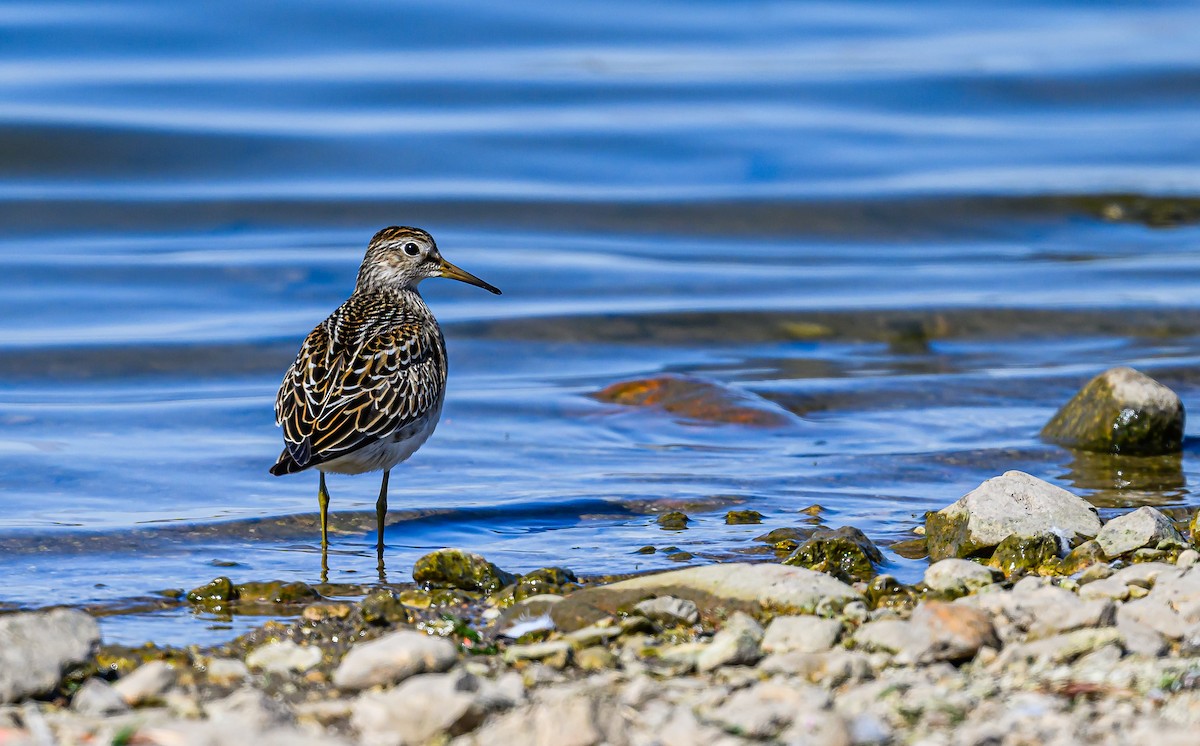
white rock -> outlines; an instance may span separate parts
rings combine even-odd
[[[0,616],[0,703],[15,702],[25,698],[49,692],[56,686],[67,668],[84,662],[99,643],[100,633],[96,620],[84,612],[71,609],[54,609],[49,611],[18,613]]]
[[[693,625],[697,623],[700,617],[698,607],[693,601],[667,596],[658,597],[644,600],[635,605],[633,611],[649,619],[668,625]]]
[[[415,675],[394,688],[380,692],[373,691],[364,693],[357,698],[352,707],[351,725],[358,731],[367,746],[401,746],[424,744],[440,734],[459,735],[476,727],[486,715],[489,706],[479,698],[480,680],[471,674],[457,673]]]
[[[935,531],[927,531],[932,559],[939,560],[956,553],[965,554],[996,546],[1010,535],[1029,536],[1049,532],[1061,537],[1073,544],[1096,535],[1100,528],[1100,521],[1095,508],[1085,500],[1059,487],[1020,471],[1011,471],[988,480],[954,503],[938,512],[939,518],[965,522],[965,533],[950,543],[950,555],[936,556],[941,546]]]
[[[1200,562],[1200,553],[1194,549],[1186,549],[1180,553],[1176,561],[1177,566],[1181,568],[1189,568]]]
[[[319,664],[322,658],[322,650],[316,646],[302,646],[290,640],[267,643],[255,649],[245,658],[248,667],[274,673],[285,673],[291,671],[303,672]]]
[[[283,704],[271,698],[260,690],[247,686],[236,690],[225,698],[205,703],[204,710],[210,720],[223,721],[235,721],[252,732],[269,730],[289,724],[293,719],[290,710]]]
[[[1095,539],[1110,559],[1143,547],[1186,547],[1186,542],[1182,536],[1175,528],[1169,518],[1160,511],[1150,506],[1146,506],[1115,518],[1104,524]]]
[[[448,670],[457,661],[457,651],[453,643],[445,639],[410,630],[398,630],[375,640],[355,645],[345,656],[334,673],[333,684],[341,689],[364,689],[375,685],[396,683],[419,673],[438,673]]]
[[[103,680],[95,678],[88,678],[75,694],[71,703],[72,709],[81,714],[96,717],[101,717],[120,713],[128,711],[129,707],[119,694],[108,684]]]
[[[795,719],[825,708],[828,702],[828,695],[822,690],[812,686],[800,685],[796,686],[772,681],[767,681],[734,692],[718,706],[701,713],[704,720],[720,725],[723,729],[754,739],[773,739]]]
[[[214,684],[226,686],[238,683],[249,676],[249,669],[243,661],[231,658],[211,658],[204,663],[208,679]]]
[[[978,563],[958,558],[948,558],[933,563],[924,572],[924,582],[932,589],[943,592],[969,592],[991,584],[995,579],[994,570]]]
[[[710,671],[725,665],[749,665],[758,661],[761,656],[760,645],[764,635],[763,629],[756,620],[742,612],[734,612],[714,636],[712,641],[697,658],[696,667],[701,672]]]
[[[176,670],[164,661],[151,661],[142,665],[116,682],[112,687],[128,705],[135,706],[160,698],[174,682],[176,678]]]
[[[822,618],[810,615],[799,616],[777,616],[767,626],[762,642],[762,650],[767,653],[773,653],[794,651],[803,652],[823,652],[833,647],[844,628],[840,620]]]

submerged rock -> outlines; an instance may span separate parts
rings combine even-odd
[[[755,510],[732,510],[727,512],[725,519],[726,525],[734,525],[757,524],[762,522],[763,515],[759,512]]]
[[[682,530],[686,529],[691,520],[686,514],[680,511],[670,511],[659,515],[655,522],[664,530]]]
[[[653,378],[640,379],[612,384],[594,395],[597,400],[633,406],[658,407],[676,415],[689,419],[714,423],[747,425],[758,427],[780,427],[792,424],[793,416],[776,405],[751,393],[699,378],[674,375],[665,375]]]
[[[1187,542],[1175,527],[1169,518],[1160,511],[1150,506],[1144,506],[1134,511],[1114,518],[1104,525],[1096,537],[1096,541],[1106,556],[1111,559],[1144,547],[1156,549],[1181,549],[1187,546]]]
[[[857,528],[847,526],[836,529],[817,529],[813,535],[784,560],[783,564],[803,567],[830,574],[839,579],[850,582],[867,580],[876,574],[876,567],[884,561],[879,549]]]
[[[96,620],[82,611],[67,609],[54,609],[49,611],[12,614],[0,617],[0,703],[11,703],[33,696],[49,693],[55,688],[68,670],[85,662],[100,642],[100,631]]]
[[[1096,509],[1085,500],[1061,488],[1020,471],[1010,471],[986,481],[952,505],[926,516],[926,536],[931,560],[935,561],[951,557],[967,557],[996,547],[1008,536],[1015,535],[1028,537],[1044,533],[1053,533],[1074,545],[1085,539],[1094,537],[1100,531],[1100,522]]]
[[[1047,441],[1082,450],[1137,455],[1155,455],[1181,451],[1185,416],[1184,408],[1179,398],[1172,390],[1132,368],[1118,367],[1106,371],[1095,377],[1054,415],[1042,430],[1042,437]]]
[[[816,529],[806,528],[785,527],[772,530],[755,538],[754,541],[765,543],[780,551],[792,552],[815,533]]]
[[[516,576],[501,569],[480,555],[458,549],[442,549],[427,554],[418,559],[414,565],[413,576],[415,582],[429,586],[457,588],[463,590],[487,593],[492,593],[516,581]]]

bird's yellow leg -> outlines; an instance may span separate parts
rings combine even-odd
[[[328,508],[330,500],[330,496],[325,483],[325,474],[322,470],[320,475],[318,496],[321,528],[321,583],[328,582]]]

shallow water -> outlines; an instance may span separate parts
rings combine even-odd
[[[276,384],[304,335],[349,292],[367,238],[384,224],[411,223],[432,230],[448,258],[504,289],[503,297],[436,280],[422,289],[446,329],[452,368],[446,411],[435,437],[392,478],[387,579],[402,582],[421,552],[462,545],[516,571],[560,563],[582,573],[627,572],[677,563],[637,548],[679,546],[700,561],[749,553],[765,529],[801,523],[800,509],[819,502],[826,525],[855,524],[881,544],[909,538],[923,516],[1006,469],[1021,468],[1087,495],[1108,511],[1141,504],[1196,506],[1196,447],[1177,460],[1146,462],[1080,457],[1037,440],[1039,426],[1091,375],[1114,364],[1134,364],[1196,401],[1200,238],[1193,204],[1145,217],[1115,193],[1200,194],[1200,8],[1192,4],[1027,3],[991,8],[935,4],[595,3],[553,9],[529,4],[264,4],[12,3],[0,7],[0,319],[0,567],[6,608],[73,602],[136,611],[102,620],[108,641],[219,642],[258,620],[216,620],[146,597],[227,574],[237,580],[319,580],[314,476],[269,477],[280,444],[271,409]],[[588,395],[615,381],[667,372],[697,374],[756,393],[799,415],[794,427],[766,431],[679,421],[661,412],[602,404]],[[333,477],[332,582],[375,582],[374,477]],[[695,521],[682,533],[660,530],[653,513],[682,506]],[[764,526],[725,526],[722,516],[733,505],[763,512]],[[911,580],[922,564],[889,554],[890,572]]]

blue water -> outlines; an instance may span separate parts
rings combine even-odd
[[[676,564],[636,548],[678,546],[702,561],[739,556],[765,529],[800,523],[799,509],[820,502],[828,525],[856,524],[882,544],[911,537],[922,516],[1004,470],[1019,467],[1091,497],[1108,511],[1139,504],[1195,506],[1196,455],[1157,469],[1089,463],[1037,440],[1039,426],[1088,377],[1110,365],[1135,364],[1197,401],[1200,228],[1106,219],[1076,198],[1119,193],[1193,196],[1200,190],[1200,7],[1192,3],[568,3],[24,3],[0,3],[0,559],[7,606],[111,603],[228,574],[238,580],[319,579],[314,476],[269,477],[280,444],[271,409],[276,384],[304,335],[349,293],[367,238],[385,224],[414,224],[432,231],[449,259],[505,290],[499,299],[467,286],[431,280],[422,290],[445,326],[452,366],[446,413],[432,441],[393,474],[387,577],[404,581],[415,558],[432,547],[463,545],[517,571],[558,563],[582,572],[622,572]],[[695,424],[659,412],[601,404],[588,395],[615,381],[665,372],[697,374],[761,395],[803,416],[784,432]],[[107,640],[220,641],[245,628],[171,610],[104,619]],[[363,512],[335,536],[331,581],[374,581],[373,520]],[[335,511],[372,511],[378,482],[369,476],[330,479]],[[827,323],[835,311],[858,320],[816,339],[787,333],[787,322]],[[696,521],[683,533],[658,530],[652,511],[682,505]],[[724,526],[723,513],[734,505],[764,512],[765,526]],[[913,322],[929,327],[928,347],[888,342]],[[912,579],[921,565],[890,555],[892,573]]]

